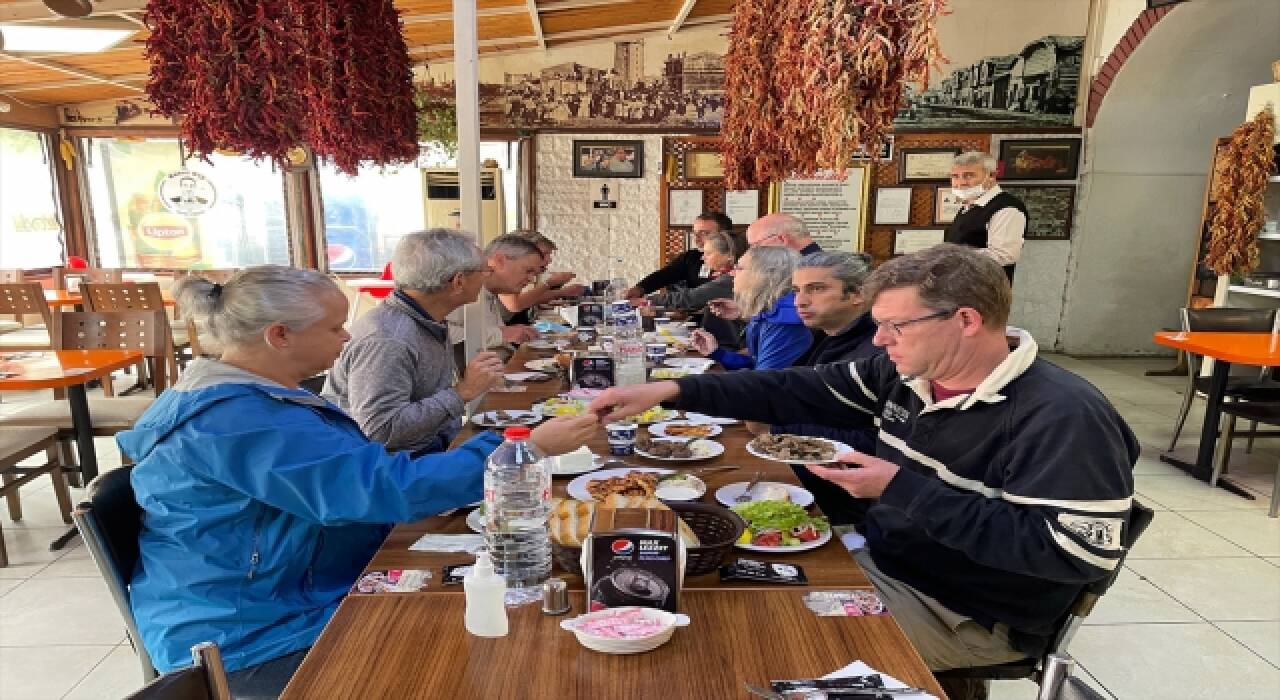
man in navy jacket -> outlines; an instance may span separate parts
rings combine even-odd
[[[1015,348],[1005,334],[1012,293],[1000,265],[969,247],[945,244],[884,263],[863,286],[878,327],[875,340],[887,353],[855,362],[772,371],[713,374],[608,390],[590,408],[606,420],[637,413],[660,402],[717,415],[764,422],[799,421],[846,427],[879,423],[875,456],[856,452],[838,456],[843,468],[813,466],[811,470],[859,498],[876,499],[861,528],[869,547],[854,554],[904,630],[932,669],[995,665],[1039,654],[1083,586],[1111,574],[1122,556],[1121,534],[1133,499],[1132,466],[1140,453],[1136,439],[1111,404],[1087,381],[1038,357],[1031,335],[1013,328]]]

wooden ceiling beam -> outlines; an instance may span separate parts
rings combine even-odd
[[[39,0],[24,0],[16,2],[11,2],[0,4],[0,22],[14,23],[47,21],[59,19],[59,15],[53,13]],[[147,4],[146,0],[93,0],[94,7],[93,16],[143,10]]]
[[[546,50],[546,44],[540,19],[539,12],[536,0],[526,0],[526,5],[534,31],[537,38],[539,48],[544,51]]]
[[[6,52],[0,52],[3,57],[7,59],[50,70],[64,73],[94,83],[112,85],[120,88],[138,92],[144,92],[143,88],[101,75],[48,60],[30,58]]]
[[[667,32],[667,37],[670,38],[682,27],[690,13],[696,4],[697,0],[685,0]]]
[[[552,12],[597,6],[625,4],[632,2],[634,0],[560,0],[554,2],[543,0],[537,4],[541,12]]]
[[[100,84],[96,81],[80,78],[65,81],[36,83],[11,86],[0,86],[0,90],[9,93],[19,93],[73,87],[81,87]],[[111,79],[124,83],[145,83],[149,76],[144,74],[140,75],[117,76]]]
[[[538,42],[538,37],[534,35],[527,35],[478,40],[478,44],[481,49],[487,47],[530,42]],[[410,47],[409,52],[411,57],[434,52],[448,52],[452,53],[453,47],[452,43],[444,43]]]

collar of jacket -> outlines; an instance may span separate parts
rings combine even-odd
[[[966,410],[979,402],[990,403],[1002,402],[1006,398],[1002,392],[1005,387],[1028,369],[1036,358],[1038,351],[1037,344],[1029,333],[1022,329],[1010,326],[1006,330],[1006,335],[1016,346],[1009,354],[970,394],[957,396],[935,403],[932,398],[932,391],[928,379],[918,378],[911,378],[905,382],[921,399],[925,405],[922,413],[949,408]]]
[[[771,308],[756,315],[755,319],[782,324],[804,324],[799,316],[794,304],[795,292],[789,292],[777,300]]]
[[[393,294],[388,297],[385,302],[389,307],[399,310],[412,318],[421,325],[435,338],[443,343],[447,338],[448,329],[447,324],[437,321],[417,302],[401,290],[397,289]]]

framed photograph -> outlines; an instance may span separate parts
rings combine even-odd
[[[945,148],[941,149],[902,149],[899,164],[899,182],[950,182],[950,171],[955,157],[961,152],[958,148]]]
[[[904,225],[910,223],[911,198],[912,188],[908,187],[883,187],[876,190],[874,207],[873,224],[880,225]]]
[[[888,134],[880,147],[878,157],[879,161],[887,161],[892,159],[894,138],[893,134]],[[870,160],[872,156],[863,145],[854,155],[854,160]]]
[[[904,254],[911,253],[926,249],[943,242],[945,234],[945,229],[903,228],[895,231],[893,254]]]
[[[933,219],[933,224],[951,224],[963,205],[954,194],[949,186],[940,186],[935,189],[935,205]]]
[[[606,178],[643,178],[644,153],[642,140],[626,141],[601,141],[573,140],[574,159],[573,164],[573,177]]]
[[[1027,240],[1070,240],[1074,209],[1075,187],[1062,185],[1042,186],[1024,186],[1002,185],[1002,189],[1021,200],[1027,208],[1027,227],[1024,236]]]
[[[673,189],[668,191],[668,225],[676,227],[692,226],[696,217],[703,212],[703,191],[699,189]]]
[[[713,180],[722,179],[725,174],[722,157],[718,151],[689,151],[684,154],[684,180]]]
[[[1081,144],[1080,138],[1054,138],[1050,139],[1010,139],[1001,141],[999,158],[1002,168],[1000,179],[1004,181],[1033,180],[1073,180],[1077,179]]]

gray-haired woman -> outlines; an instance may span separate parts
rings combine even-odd
[[[710,333],[701,330],[693,332],[692,341],[697,351],[718,361],[727,369],[775,369],[788,367],[808,349],[814,339],[796,312],[792,287],[792,274],[800,258],[795,251],[779,246],[754,247],[741,257],[734,269],[733,291],[738,314],[742,317],[750,317],[745,330],[746,355],[722,349]]]
[[[412,521],[481,499],[484,460],[501,440],[494,433],[481,434],[452,451],[414,459],[366,439],[355,422],[334,405],[299,388],[299,382],[331,366],[346,341],[347,298],[329,277],[311,270],[266,266],[244,270],[222,286],[194,276],[177,283],[175,295],[183,306],[203,321],[222,351],[221,359],[196,359],[174,388],[162,395],[131,430],[117,436],[121,449],[136,463],[130,479],[143,512],[139,566],[132,580],[130,600],[145,645],[157,669],[164,672],[189,664],[189,647],[204,640],[219,643],[236,697],[267,697],[278,693],[386,535],[387,523]],[[543,424],[533,432],[533,441],[550,454],[573,449],[590,437],[593,418]]]

